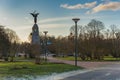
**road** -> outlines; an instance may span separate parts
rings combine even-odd
[[[120,62],[118,61],[116,61],[112,62],[114,61],[110,62],[84,62],[78,61],[78,66],[82,66],[83,67],[87,69],[85,70],[91,70],[83,73],[79,73],[76,75],[72,76],[62,79],[59,80],[120,80]],[[49,59],[48,57],[49,61],[54,62],[62,63],[74,65],[74,61],[70,61],[57,59],[55,58],[49,57]]]
[[[78,74],[74,76],[71,76],[67,78],[61,80],[120,80],[120,64],[118,63],[119,64],[109,65],[105,67],[101,68],[100,68],[87,72]]]

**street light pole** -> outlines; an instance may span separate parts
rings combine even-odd
[[[49,31],[44,31],[45,37],[45,63],[47,60],[47,40],[46,36],[48,32]]]
[[[77,22],[81,19],[77,18],[74,18],[72,19],[75,23],[75,66],[77,66],[77,62],[78,50],[78,46],[77,43],[78,45],[77,38],[78,33],[77,30]]]

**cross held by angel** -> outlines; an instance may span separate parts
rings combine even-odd
[[[37,16],[40,14],[35,12],[37,11],[32,12],[34,13],[30,13],[34,18],[34,22],[36,25],[37,21]]]

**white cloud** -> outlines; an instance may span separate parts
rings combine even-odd
[[[67,27],[69,25],[70,26],[72,24],[57,24],[51,23],[53,24],[46,24],[40,25],[40,28],[45,29],[56,28]]]
[[[110,11],[115,11],[120,10],[120,2],[108,2],[110,3],[106,3],[104,4],[102,3],[95,7],[91,10],[86,12],[87,14],[96,13],[101,11],[112,10]]]
[[[109,2],[111,0],[102,0],[100,1],[104,1],[107,2],[105,1]]]
[[[46,23],[50,22],[61,21],[66,20],[74,18],[70,16],[67,17],[63,17],[51,18],[46,19],[38,21],[38,23]]]
[[[104,3],[108,3],[112,1],[113,0],[100,0],[104,2]]]
[[[72,21],[72,18],[79,17],[77,18],[84,19],[93,19],[93,17],[97,18],[101,18],[101,16],[87,16],[77,15],[75,16],[70,16],[62,17],[50,18],[38,21],[38,25],[39,23],[40,25],[42,24],[46,24],[50,23],[48,24],[53,23],[51,24],[55,23],[63,22],[64,23],[68,21]],[[57,21],[58,21],[59,22],[57,22]],[[32,24],[31,23],[31,25],[32,25]]]
[[[82,8],[88,9],[94,7],[97,3],[95,0],[94,2],[82,4],[71,5],[65,4],[61,4],[60,7],[67,9],[84,9]]]

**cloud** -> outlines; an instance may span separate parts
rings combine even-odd
[[[74,17],[69,16],[67,17],[62,17],[50,18],[38,21],[38,23],[46,23],[51,22],[62,21],[72,19]]]
[[[102,3],[95,7],[91,10],[86,12],[88,14],[90,14],[97,13],[97,12],[109,10],[114,11],[120,10],[120,2],[110,2],[108,3],[103,3],[105,4]]]
[[[70,24],[65,23],[67,24],[57,24],[53,23],[51,24],[44,24],[39,26],[43,29],[51,29],[52,27],[52,29],[56,28],[60,28],[72,25]]]
[[[60,7],[67,9],[84,9],[82,8],[88,9],[94,7],[97,3],[95,0],[94,2],[82,4],[71,5],[65,4],[61,4]]]
[[[108,2],[111,0],[102,0],[100,1]]]
[[[71,18],[79,17],[81,19],[93,19],[93,17],[97,18],[101,18],[101,16],[87,16],[78,15],[74,16],[67,16],[63,17],[49,18],[38,21],[38,24],[41,24],[39,25],[44,24],[48,24],[49,22],[49,24],[53,23],[57,23],[61,22],[65,23],[63,22],[71,21],[73,19]],[[32,23],[33,25],[33,22]]]

